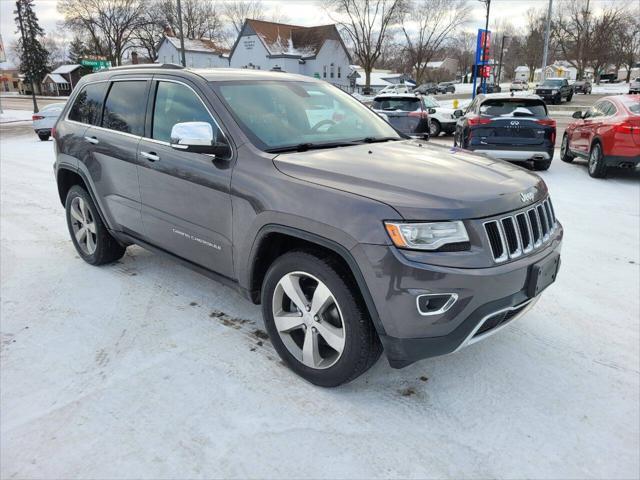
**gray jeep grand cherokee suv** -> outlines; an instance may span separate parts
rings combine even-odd
[[[275,349],[290,368],[312,383],[333,387],[354,379],[374,364],[383,349],[392,367],[400,368],[423,358],[450,353],[488,336],[528,310],[557,276],[562,232],[543,181],[536,175],[508,163],[403,137],[380,117],[339,89],[313,78],[281,73],[223,69],[195,70],[158,65],[134,68],[117,68],[84,77],[76,87],[53,132],[56,150],[55,175],[71,238],[81,258],[96,266],[120,259],[131,243],[171,256],[202,273],[240,289],[254,302],[262,304],[265,325]]]

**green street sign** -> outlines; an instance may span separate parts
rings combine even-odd
[[[92,67],[94,71],[96,70],[108,68],[111,66],[111,62],[107,60],[97,59],[81,59],[80,63],[84,66],[91,67]]]

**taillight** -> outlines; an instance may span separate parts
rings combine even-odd
[[[631,134],[635,131],[633,130],[638,130],[639,133],[640,131],[640,127],[638,127],[627,122],[623,122],[613,126],[613,129],[615,133]]]
[[[55,140],[56,136],[56,129],[57,128],[53,127],[51,129],[51,135]]]
[[[481,117],[477,116],[479,117],[472,117],[468,119],[468,125],[471,126],[483,125],[491,123],[492,119],[490,118],[485,118]]]
[[[33,115],[32,118],[33,121],[40,120],[44,119],[46,117],[39,115]]]
[[[427,111],[421,110],[423,111],[414,111],[409,113],[408,116],[412,117],[416,117],[424,119],[428,119],[428,115]]]
[[[539,119],[541,120],[536,120],[536,124],[537,123],[541,125],[556,127],[556,121],[552,119]]]

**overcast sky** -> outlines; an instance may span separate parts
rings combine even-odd
[[[278,9],[288,17],[292,23],[307,26],[332,22],[322,7],[322,0],[262,0],[268,9]],[[527,10],[533,7],[543,9],[547,8],[548,0],[492,0],[491,7],[491,21],[498,20],[508,20],[518,28],[525,27]],[[35,0],[36,12],[42,25],[46,32],[52,32],[58,29],[58,24],[61,18],[56,9],[57,0]],[[13,11],[15,7],[15,1],[9,0],[0,0],[0,30],[6,49],[15,37],[15,25]],[[467,28],[472,29],[484,27],[485,5],[478,0],[469,0],[469,4],[473,7],[472,17]],[[592,0],[596,9],[608,3],[623,0]],[[557,5],[562,0],[554,0]],[[627,0],[631,2],[640,0]]]

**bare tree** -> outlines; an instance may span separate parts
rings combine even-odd
[[[181,0],[182,14],[182,24],[185,38],[191,38],[200,39],[205,38],[214,41],[220,41],[224,40],[223,28],[223,18],[221,9],[218,9],[216,3],[209,0]],[[177,4],[176,0],[157,0],[152,7],[150,21],[165,27],[170,27],[173,32],[179,35],[180,29],[178,19]]]
[[[351,43],[354,55],[358,60],[365,73],[365,89],[369,90],[370,86],[371,72],[382,53],[385,42],[388,38],[390,28],[401,21],[409,5],[408,0],[327,0],[326,7],[332,19],[340,26],[343,33],[347,36]]]
[[[617,71],[623,66],[626,70],[625,82],[629,82],[631,78],[631,70],[636,63],[640,60],[640,11],[637,11],[636,16],[626,15],[620,22],[612,40],[612,50],[611,55]]]
[[[131,44],[131,40],[135,33],[146,21],[145,12],[149,5],[148,0],[59,0],[57,7],[59,12],[63,15],[65,26],[76,33],[86,35],[93,50],[104,56],[117,65],[121,64],[124,52]]]
[[[411,23],[403,22],[402,29],[406,44],[405,49],[406,53],[415,73],[415,78],[418,84],[424,81],[428,68],[428,64],[442,48],[456,30],[467,21],[470,11],[466,0],[422,0],[414,2],[408,13]],[[411,27],[413,23],[417,27],[415,32]]]
[[[476,33],[462,30],[457,33],[451,43],[450,47],[452,54],[458,61],[458,68],[464,79],[467,75],[471,74],[475,59],[476,37]]]
[[[541,10],[529,9],[527,13],[527,22],[526,33],[523,37],[519,54],[523,62],[529,69],[529,81],[533,81],[536,68],[541,66],[544,47],[545,29],[545,14]],[[541,73],[544,77],[544,72]]]
[[[223,4],[223,14],[234,30],[237,36],[240,32],[246,19],[256,19],[258,20],[267,18],[264,6],[260,0],[238,0],[236,1],[228,1]]]
[[[608,51],[611,47],[611,41],[618,27],[618,23],[622,17],[622,8],[615,3],[607,6],[597,16],[593,10],[592,0],[566,0],[557,11],[556,20],[553,24],[554,35],[557,39],[559,47],[565,59],[577,69],[578,78],[583,78],[587,66],[593,66],[596,78],[599,82],[599,70],[607,61]]]

